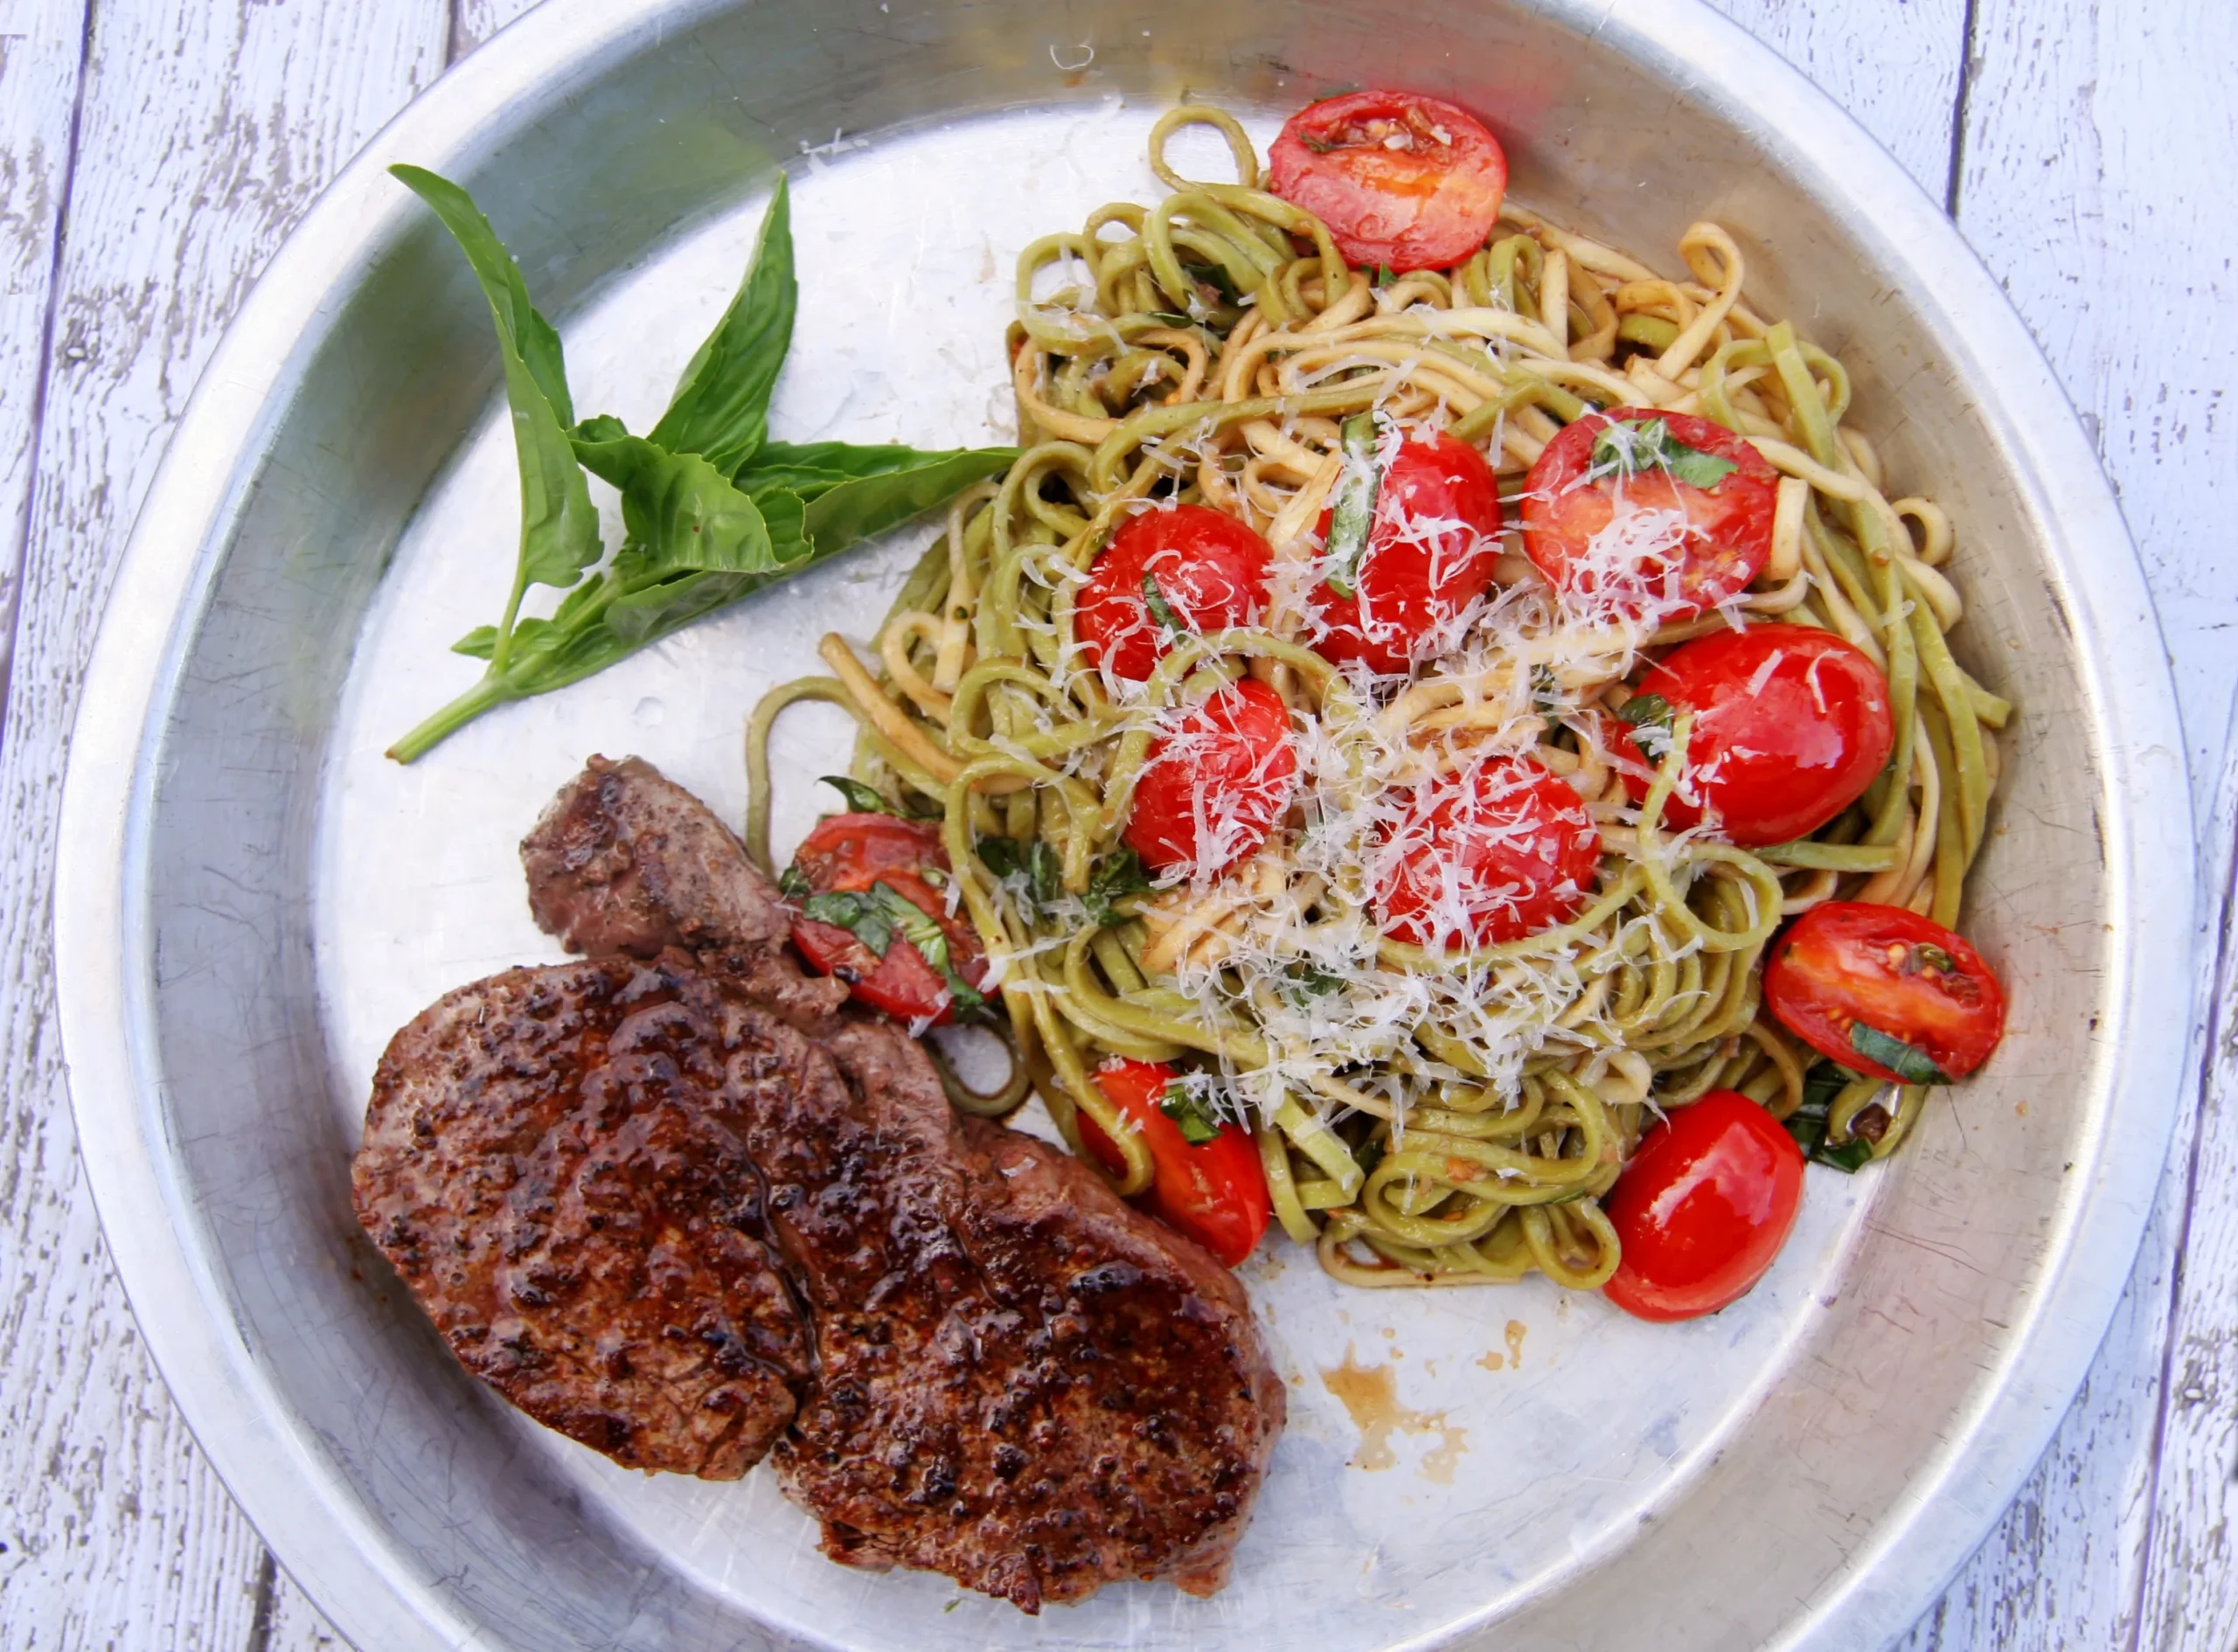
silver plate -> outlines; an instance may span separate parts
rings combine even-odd
[[[145,510],[99,648],[73,755],[58,902],[65,1038],[90,1177],[142,1327],[201,1441],[291,1572],[367,1649],[857,1646],[1871,1648],[1908,1624],[2003,1508],[2075,1391],[2127,1274],[2178,1100],[2192,939],[2188,794],[2158,635],[2124,529],[2054,382],[2001,297],[1929,201],[1795,73],[1691,0],[1609,8],[1550,0],[1432,5],[1401,32],[1368,5],[766,3],[566,0],[448,75],[351,165],[275,261],[206,374]],[[1412,85],[1484,109],[1510,142],[1519,196],[1657,263],[1695,216],[1723,220],[1752,254],[1752,292],[1844,356],[1892,472],[1947,503],[1959,526],[1963,657],[2023,707],[1968,926],[2012,987],[2012,1032],[1990,1072],[1936,1101],[1906,1152],[1874,1175],[1812,1177],[1803,1227],[1762,1288],[1713,1321],[1651,1329],[1546,1285],[1431,1295],[1341,1293],[1279,1239],[1246,1270],[1291,1385],[1294,1418],[1227,1592],[1208,1603],[1134,1586],[1029,1621],[931,1577],[842,1571],[762,1474],[728,1487],[630,1475],[525,1422],[467,1380],[354,1227],[346,1180],[368,1073],[386,1035],[437,992],[500,965],[555,955],[525,915],[512,846],[541,801],[592,751],[642,753],[734,816],[741,714],[761,686],[808,668],[821,629],[869,632],[921,531],[768,594],[582,686],[489,718],[407,771],[380,748],[474,672],[444,645],[501,606],[517,504],[482,304],[455,253],[379,169],[410,158],[472,187],[565,331],[578,405],[644,424],[737,275],[776,161],[794,171],[804,307],[775,421],[782,434],[948,444],[1006,435],[1000,341],[1016,249],[1109,198],[1153,196],[1141,141],[1156,111],[1187,93],[1274,119],[1315,91],[1352,80]],[[780,746],[796,831],[836,732],[804,711]],[[1367,1435],[1324,1378],[1348,1364],[1394,1396]]]

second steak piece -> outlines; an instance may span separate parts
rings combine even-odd
[[[765,1087],[748,1135],[765,1179],[769,1230],[798,1281],[816,1329],[819,1378],[772,1456],[789,1495],[824,1520],[826,1554],[851,1565],[931,1568],[1032,1612],[1122,1580],[1165,1580],[1200,1595],[1221,1586],[1284,1418],[1285,1401],[1240,1283],[1205,1250],[1122,1204],[1087,1165],[1037,1138],[952,1112],[921,1050],[889,1024],[853,1022],[824,1041],[846,1077],[852,1104],[833,1110],[809,1088]]]

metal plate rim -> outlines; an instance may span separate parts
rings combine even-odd
[[[148,1343],[203,1447],[298,1582],[355,1638],[381,1647],[485,1645],[488,1639],[384,1543],[343,1486],[331,1485],[233,1322],[170,1149],[150,1003],[146,845],[156,747],[170,685],[235,510],[264,447],[274,393],[375,251],[396,233],[406,210],[384,190],[383,167],[402,152],[452,163],[503,121],[508,106],[643,34],[687,20],[720,0],[552,0],[406,108],[343,172],[276,255],[206,369],[144,504],[116,580],[136,600],[110,604],[96,645],[70,753],[55,884],[56,961],[66,1065],[80,1141],[103,1143],[84,1163],[109,1245]],[[2074,416],[2017,420],[2005,406],[2068,407],[2066,395],[2008,301],[1950,224],[1888,155],[1796,70],[1699,0],[1630,4],[1620,17],[1581,0],[1527,0],[1529,8],[1614,40],[1666,80],[1755,111],[1781,135],[1781,157],[1922,281],[1922,295],[2021,468],[2017,481],[2060,528],[2049,549],[2105,720],[2109,902],[2135,938],[2108,989],[2114,1040],[2151,1010],[2195,996],[2192,808],[2173,692],[2140,565],[2096,456]],[[1903,1632],[1973,1550],[2041,1454],[2096,1350],[2128,1276],[2155,1192],[2186,1079],[2183,1041],[2129,1039],[2101,1072],[2099,1151],[2089,1186],[2069,1201],[2028,1326],[1937,1472],[1914,1484],[1909,1517],[1889,1521],[1778,1645],[1875,1645]],[[2105,1125],[2117,1093],[2124,1129],[2116,1151]]]

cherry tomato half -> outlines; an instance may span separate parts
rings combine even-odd
[[[1153,872],[1183,869],[1195,876],[1213,877],[1256,851],[1289,807],[1295,783],[1296,759],[1287,706],[1272,687],[1248,677],[1180,714],[1151,745],[1136,787],[1123,838]]]
[[[1446,267],[1461,262],[1483,246],[1498,214],[1507,182],[1506,159],[1498,142],[1478,120],[1455,105],[1433,98],[1386,91],[1362,91],[1317,101],[1291,117],[1269,150],[1272,192],[1320,218],[1348,263],[1362,268],[1380,266],[1400,272]]]
[[[977,933],[959,916],[950,917],[935,880],[946,875],[949,866],[936,825],[874,813],[847,813],[821,820],[797,850],[793,865],[816,892],[865,892],[881,882],[938,921],[946,940],[951,968],[970,987],[985,993],[989,969]],[[793,923],[792,940],[812,968],[846,981],[853,996],[896,1017],[946,1024],[954,1019],[948,980],[909,942],[896,934],[882,958],[847,927],[802,919]]]
[[[1456,947],[1496,945],[1540,931],[1574,918],[1591,896],[1600,857],[1599,829],[1576,790],[1545,766],[1527,757],[1494,757],[1420,788],[1398,823],[1388,829],[1379,861],[1379,888],[1385,934],[1417,946]]]
[[[1075,606],[1075,631],[1091,665],[1124,679],[1144,680],[1171,644],[1164,622],[1152,610],[1144,582],[1152,581],[1160,600],[1185,629],[1202,632],[1254,624],[1265,608],[1272,554],[1267,541],[1248,525],[1206,505],[1184,504],[1144,511],[1128,520],[1095,561]]]
[[[1222,1122],[1212,1141],[1192,1145],[1160,1105],[1178,1072],[1166,1064],[1114,1059],[1095,1074],[1098,1087],[1126,1121],[1140,1133],[1154,1163],[1153,1183],[1140,1198],[1149,1213],[1205,1246],[1224,1265],[1233,1268],[1252,1253],[1268,1225],[1272,1209],[1259,1154],[1251,1135],[1234,1122]],[[1118,1149],[1086,1111],[1077,1114],[1085,1147],[1115,1175],[1124,1168]]]
[[[1860,649],[1830,632],[1797,625],[1761,624],[1744,632],[1723,631],[1682,645],[1642,675],[1637,691],[1694,713],[1683,786],[1666,802],[1662,819],[1678,829],[1708,823],[1724,839],[1741,846],[1762,846],[1801,837],[1829,822],[1862,794],[1887,763],[1894,736],[1885,676]],[[1635,802],[1644,799],[1654,778],[1651,760],[1622,769]],[[1631,728],[1616,730],[1622,758],[1638,754]]]
[[[2002,1037],[2006,1008],[1999,982],[1977,952],[1953,931],[1903,908],[1854,900],[1820,904],[1802,915],[1776,942],[1764,973],[1765,1000],[1781,1024],[1814,1048],[1856,1072],[1897,1082],[1960,1078],[1984,1061]],[[1915,1065],[1916,1057],[1940,1071],[1933,1077]]]
[[[1421,654],[1439,647],[1458,616],[1490,587],[1499,556],[1501,514],[1492,469],[1477,449],[1441,432],[1407,434],[1382,469],[1368,540],[1350,596],[1340,597],[1326,584],[1316,587],[1311,599],[1328,631],[1312,644],[1317,653],[1337,664],[1361,663],[1378,674],[1404,674]],[[1318,528],[1326,545],[1334,510],[1324,510]]]
[[[1526,554],[1548,582],[1564,593],[1609,600],[1636,613],[1677,620],[1714,606],[1743,591],[1769,559],[1778,475],[1750,442],[1708,420],[1651,409],[1623,408],[1581,416],[1549,442],[1531,470],[1521,510]],[[1611,470],[1588,480],[1601,434],[1613,424],[1642,427],[1659,423],[1677,447],[1734,465],[1708,489],[1678,479],[1667,466],[1645,462],[1628,475]]]
[[[1618,1235],[1623,1253],[1617,1270],[1602,1288],[1604,1296],[1626,1312],[1648,1321],[1669,1322],[1713,1313],[1745,1295],[1766,1273],[1792,1229],[1801,1200],[1804,1161],[1797,1142],[1765,1109],[1737,1092],[1719,1089],[1677,1109],[1649,1131],[1602,1204]]]

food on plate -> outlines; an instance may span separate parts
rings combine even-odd
[[[988,968],[954,1011],[1000,1030],[1022,1075],[984,1111],[1036,1093],[1068,1142],[1152,1213],[1241,1254],[1257,1201],[1337,1279],[1367,1287],[1489,1282],[1538,1273],[1653,1316],[1713,1311],[1758,1278],[1793,1220],[1801,1158],[1851,1171],[1904,1140],[1932,1083],[1971,1068],[1997,1040],[2001,998],[1985,964],[1948,932],[1984,835],[2009,706],[1953,657],[1952,526],[1931,500],[1903,493],[1852,413],[1843,363],[1750,302],[1741,246],[1714,223],[1688,229],[1676,279],[1509,200],[1498,143],[1464,110],[1380,90],[1317,102],[1288,122],[1264,172],[1241,125],[1204,104],[1169,111],[1152,131],[1150,166],[1171,193],[1153,208],[1115,202],[1023,252],[1008,347],[1023,450],[1003,474],[965,488],[864,656],[827,635],[823,675],[775,689],[748,719],[749,846],[769,866],[770,726],[803,699],[842,705],[860,726],[851,777],[892,811],[938,822],[943,917],[970,927]],[[1796,1152],[1764,1160],[1780,1190],[1711,1267],[1695,1226],[1661,1232],[1637,1215],[1716,1121],[1743,1144],[1779,1129]],[[1185,177],[1170,151],[1185,128],[1225,142],[1234,180]]]
[[[448,994],[399,1034],[379,1065],[354,1177],[359,1218],[467,1365],[532,1415],[629,1465],[733,1479],[768,1454],[787,1496],[824,1522],[824,1552],[852,1566],[932,1568],[1032,1612],[1121,1579],[1167,1580],[1199,1594],[1220,1586],[1283,1419],[1284,1399],[1241,1285],[1204,1247],[1122,1204],[1086,1163],[996,1122],[956,1114],[924,1048],[893,1022],[844,1007],[836,983],[803,976],[788,947],[795,914],[711,812],[643,762],[592,760],[522,845],[538,920],[591,960],[505,973]]]
[[[1603,1204],[1623,1247],[1619,1267],[1602,1288],[1605,1295],[1633,1315],[1652,1321],[1680,1320],[1714,1312],[1738,1299],[1763,1277],[1784,1242],[1800,1209],[1804,1156],[1796,1139],[1749,1096],[1718,1089],[1673,1112],[1646,1132]]]

